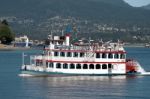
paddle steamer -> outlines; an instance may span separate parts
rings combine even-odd
[[[126,54],[127,54],[124,48],[122,43],[118,42],[117,43],[107,42],[98,41],[98,42],[91,40],[86,41],[84,40],[80,40],[75,43],[70,44],[70,39],[71,39],[70,35],[66,35],[64,36],[51,36],[49,46],[44,48],[44,53],[41,55],[30,56],[30,63],[31,64],[27,65],[23,63],[22,68],[21,67],[22,74],[27,74],[37,76],[56,76],[69,75],[73,76],[78,75],[92,75],[96,76],[105,75],[121,75],[136,74],[140,73],[142,69],[139,64],[135,61],[130,59],[126,59]],[[23,58],[24,60],[24,56],[23,54]]]

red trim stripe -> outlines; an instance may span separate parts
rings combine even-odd
[[[51,62],[64,63],[83,63],[96,64],[101,64],[99,63],[104,64],[108,63],[111,64],[126,64],[126,62],[94,62],[82,61],[83,62],[75,61],[58,61],[50,60],[46,60],[47,62]],[[43,61],[41,60],[35,60],[38,61]]]

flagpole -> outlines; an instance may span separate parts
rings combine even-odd
[[[24,51],[22,54],[22,64],[24,67]]]

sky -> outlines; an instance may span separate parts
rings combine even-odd
[[[150,0],[123,0],[125,1],[131,5],[137,7],[143,6],[149,4],[150,4]]]

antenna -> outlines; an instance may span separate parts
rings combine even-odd
[[[24,51],[22,54],[22,66],[24,66]]]

